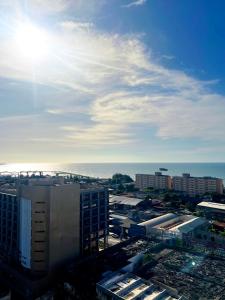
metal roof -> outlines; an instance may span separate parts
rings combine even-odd
[[[126,205],[135,206],[141,202],[144,201],[143,199],[127,197],[125,196],[111,196],[109,199],[110,204],[119,204]]]
[[[221,210],[225,210],[225,204],[218,203],[212,202],[208,202],[204,201],[198,204],[199,207],[205,207],[217,209]]]
[[[177,231],[177,230],[181,232],[182,233],[187,233],[191,231],[192,231],[199,226],[200,226],[206,223],[206,220],[202,218],[198,217],[193,217],[193,218],[181,224],[170,229],[172,231]]]
[[[169,213],[164,215],[148,220],[143,222],[138,224],[138,225],[143,226],[149,226],[153,227],[154,226],[162,223],[169,220],[177,218],[177,215],[172,213]]]

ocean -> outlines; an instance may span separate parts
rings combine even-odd
[[[159,168],[165,168],[169,170],[162,173],[172,175],[180,175],[183,173],[189,173],[193,176],[212,176],[222,178],[225,182],[225,163],[72,163],[70,164],[0,164],[0,172],[37,171],[35,170],[52,171],[64,171],[83,175],[96,177],[103,178],[110,178],[113,174],[118,173],[129,174],[133,179],[136,173],[142,173],[151,174],[159,170]]]

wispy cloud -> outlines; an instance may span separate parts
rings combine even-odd
[[[135,1],[134,1],[126,5],[123,5],[123,7],[129,8],[133,6],[139,6],[143,5],[148,1],[146,0],[137,0]]]
[[[51,55],[43,59],[41,64],[36,65],[19,56],[11,37],[3,37],[0,47],[0,76],[12,80],[29,82],[33,88],[41,84],[55,89],[54,94],[49,93],[44,97],[37,97],[37,105],[42,108],[41,116],[4,121],[0,119],[1,129],[1,139],[11,139],[11,143],[16,139],[22,141],[27,145],[27,141],[34,141],[33,145],[28,146],[34,150],[48,140],[53,149],[58,138],[57,147],[82,147],[87,148],[108,146],[113,147],[118,145],[130,147],[143,143],[150,146],[152,138],[160,140],[176,139],[196,139],[200,141],[220,141],[224,138],[225,117],[225,96],[212,91],[214,82],[201,81],[187,74],[183,71],[165,67],[152,57],[150,49],[146,47],[140,35],[127,35],[107,33],[97,29],[92,23],[68,21],[64,21],[57,26],[57,30],[49,33],[49,44],[52,44]],[[12,125],[7,127],[7,122]]]
[[[65,21],[60,24],[62,28],[66,29],[67,30],[90,30],[94,25],[93,23],[89,22],[79,22],[69,21]]]

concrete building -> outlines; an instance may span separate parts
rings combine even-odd
[[[173,188],[176,191],[178,191],[186,193],[191,196],[202,195],[206,193],[214,193],[223,194],[223,180],[218,178],[210,177],[193,177],[186,173],[181,176],[175,176],[172,178]]]
[[[203,216],[207,218],[208,219],[214,220],[218,220],[224,222],[225,222],[225,204],[218,203],[212,202],[206,202],[204,201],[200,203],[197,206],[198,211],[203,214]]]
[[[30,181],[28,185],[20,185],[18,191],[18,196],[20,200],[19,217],[19,244],[20,260],[23,267],[28,269],[33,272],[47,272],[54,269],[75,258],[80,254],[80,188],[79,184],[73,184],[69,185],[61,184],[52,184],[53,181],[41,180]]]
[[[16,195],[12,195],[4,193],[0,193],[0,252],[1,256],[5,256],[5,260],[14,259],[26,269],[34,273],[47,273],[54,270],[81,255],[90,254],[99,250],[99,239],[103,238],[105,245],[108,233],[108,192],[105,188],[87,187],[77,183],[69,184],[65,184],[62,178],[48,177],[50,178],[28,179],[22,179],[17,188]]]
[[[17,259],[18,253],[19,247],[18,249],[19,244],[18,227],[19,215],[18,213],[19,205],[17,196],[12,194],[0,193],[0,251],[2,256],[15,260]]]
[[[80,230],[81,230],[80,235],[81,236],[80,243],[81,254],[83,255],[90,254],[99,250],[99,240],[103,239],[105,248],[107,242],[109,215],[109,199],[108,190],[104,188],[95,187],[89,186],[90,187],[81,186],[80,199],[80,209],[81,213]]]
[[[142,191],[147,188],[151,188],[163,190],[170,190],[172,187],[172,180],[170,176],[166,175],[164,175],[160,172],[155,172],[155,174],[136,174],[135,181],[135,186],[141,190]]]
[[[130,236],[137,236],[156,237],[164,239],[169,239],[177,238],[186,242],[193,237],[196,231],[206,226],[207,222],[205,219],[197,217],[190,215],[178,215],[171,213],[169,213],[162,216],[154,218],[150,220],[140,223],[136,225],[131,225],[129,232]]]

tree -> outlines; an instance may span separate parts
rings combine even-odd
[[[117,173],[113,175],[112,178],[111,183],[113,184],[117,184],[132,183],[133,181],[133,180],[130,176],[126,174]]]

